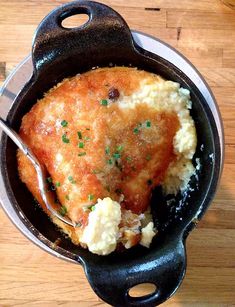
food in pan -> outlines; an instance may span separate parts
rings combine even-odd
[[[175,194],[186,189],[190,179],[195,171],[192,160],[196,147],[197,140],[195,127],[189,111],[191,107],[190,94],[188,90],[180,87],[178,83],[164,80],[160,76],[133,68],[113,67],[92,70],[83,74],[64,80],[44,95],[23,118],[19,134],[32,150],[48,172],[49,187],[53,187],[54,192],[50,194],[52,204],[63,215],[67,215],[76,223],[76,227],[70,227],[51,215],[52,220],[65,233],[69,236],[74,244],[78,244],[99,255],[106,255],[117,249],[129,248],[137,244],[149,247],[157,231],[154,226],[150,212],[149,203],[153,188],[161,184],[165,194]],[[17,155],[19,173],[20,177],[45,211],[48,213],[40,195],[35,171],[29,160],[19,151]]]

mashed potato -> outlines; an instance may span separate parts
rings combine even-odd
[[[119,226],[121,219],[121,208],[119,203],[114,201],[110,198],[105,198],[102,200],[98,199],[98,203],[94,206],[94,210],[90,212],[88,222],[88,224],[85,228],[82,236],[79,242],[86,244],[91,252],[101,255],[106,255],[110,253],[116,249],[117,242],[119,235]]]
[[[104,198],[102,201],[100,198],[92,211],[89,215],[88,225],[86,226],[80,239],[81,243],[86,245],[91,252],[100,255],[106,255],[114,251],[120,238],[124,236],[126,237],[125,248],[129,248],[133,246],[131,242],[134,233],[140,231],[136,227],[131,229],[129,228],[125,230],[118,227],[121,221],[121,207],[119,203],[114,201],[110,198]],[[149,247],[156,233],[153,222],[151,221],[146,226],[141,229],[141,238],[140,243],[142,246]],[[132,213],[128,211],[129,218],[133,221]],[[139,229],[140,225],[138,222],[142,217],[138,217],[137,223]],[[142,219],[145,217],[143,214]]]

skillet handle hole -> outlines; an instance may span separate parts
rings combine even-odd
[[[63,28],[67,29],[78,28],[84,26],[89,20],[89,15],[84,13],[81,14],[77,13],[62,20],[61,24]]]
[[[129,297],[134,298],[139,298],[139,299],[143,298],[143,299],[154,294],[158,291],[158,289],[156,285],[152,283],[140,283],[142,284],[138,284],[129,289],[128,292]]]

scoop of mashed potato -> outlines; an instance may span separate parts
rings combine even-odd
[[[119,241],[121,237],[125,237],[126,242],[124,247],[128,248],[132,247],[133,243],[133,239],[136,233],[140,234],[140,244],[146,247],[149,247],[152,240],[156,233],[153,222],[149,222],[141,231],[141,235],[140,233],[139,226],[137,230],[134,227],[124,230],[124,228],[119,228],[121,220],[121,207],[119,203],[108,197],[102,200],[98,199],[97,205],[94,205],[93,210],[89,214],[88,225],[86,226],[80,239],[80,243],[85,244],[91,252],[100,255],[105,255],[109,254],[115,250]],[[133,217],[131,212],[126,212],[123,214],[128,214],[133,224]],[[139,218],[143,218],[144,214],[143,216]]]
[[[118,226],[121,220],[121,208],[119,203],[108,197],[101,200],[100,198],[97,203],[94,207],[94,210],[89,213],[88,225],[85,228],[82,237],[80,238],[80,242],[86,244],[89,250],[93,253],[100,255],[106,255],[110,253],[116,249],[117,242],[118,238],[119,230]]]

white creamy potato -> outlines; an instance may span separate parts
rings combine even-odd
[[[119,230],[118,226],[121,220],[121,211],[120,204],[110,198],[104,198],[103,200],[99,199],[93,210],[89,214],[88,224],[85,228],[82,237],[80,238],[80,242],[86,244],[89,250],[93,253],[100,255],[106,255],[110,253],[116,249],[117,242]]]
[[[91,252],[100,255],[106,255],[110,253],[115,250],[119,239],[124,233],[129,237],[125,246],[126,248],[130,248],[132,246],[131,241],[132,233],[135,229],[130,230],[130,229],[120,232],[119,226],[121,219],[121,207],[118,202],[114,201],[110,198],[104,198],[103,200],[99,199],[93,210],[89,214],[88,226],[87,224],[80,239],[80,242],[86,245]],[[155,235],[154,226],[153,222],[149,222],[141,231],[141,237],[140,244],[146,247],[150,246],[152,239]]]

